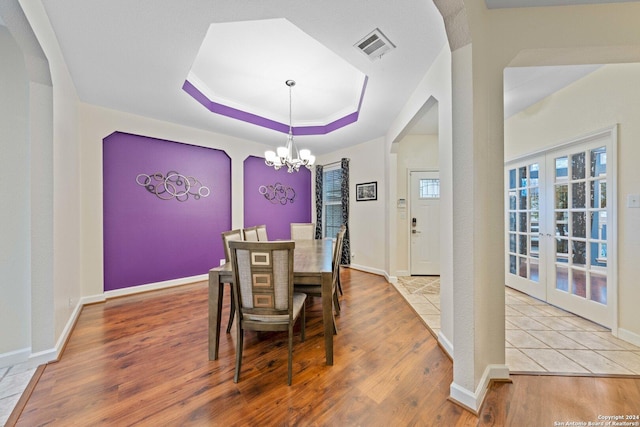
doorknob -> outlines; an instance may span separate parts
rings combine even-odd
[[[412,234],[420,234],[421,232],[421,231],[414,229],[412,230]]]

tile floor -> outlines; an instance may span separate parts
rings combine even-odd
[[[15,366],[0,368],[0,426],[4,426],[7,420],[35,372],[37,369],[26,364],[15,365]]]
[[[640,375],[640,348],[614,337],[608,329],[507,287],[505,293],[506,363],[512,373],[523,372],[538,372],[543,373]],[[440,329],[440,282],[438,276],[416,276],[412,277],[400,277],[396,287],[433,332],[437,335]]]

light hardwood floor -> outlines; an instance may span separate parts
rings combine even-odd
[[[381,277],[344,268],[342,275],[342,311],[337,319],[339,332],[334,341],[335,366],[325,366],[320,298],[311,298],[307,308],[307,340],[302,344],[297,336],[294,340],[294,373],[292,386],[286,386],[286,333],[246,333],[242,375],[239,384],[233,384],[235,334],[222,335],[219,360],[209,362],[207,348],[207,285],[203,283],[116,299],[84,308],[60,360],[45,367],[21,411],[15,411],[8,425],[30,426],[109,425],[163,426],[208,425],[417,426],[553,426],[555,422],[578,421],[597,421],[599,415],[640,414],[640,379],[531,376],[514,376],[511,384],[493,384],[480,414],[476,416],[448,400],[454,367],[424,324],[393,286]],[[227,298],[222,318],[228,308]]]

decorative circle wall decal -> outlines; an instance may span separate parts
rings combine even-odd
[[[166,176],[159,172],[151,174],[140,173],[136,177],[136,183],[141,186],[145,187],[146,190],[155,195],[162,200],[168,200],[175,199],[181,202],[188,200],[191,195],[196,201],[203,197],[208,197],[212,191],[208,187],[201,184],[199,180],[191,176],[186,176],[175,171],[168,171]]]
[[[293,203],[296,195],[295,191],[292,187],[284,185],[278,182],[273,185],[261,185],[258,189],[259,193],[263,195],[269,201],[274,204],[280,203],[281,205],[285,205],[288,203]]]

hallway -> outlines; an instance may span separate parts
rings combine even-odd
[[[640,348],[615,337],[606,328],[545,303],[513,289],[505,287],[506,363],[512,373],[555,373],[587,375],[640,375]],[[440,330],[440,278],[436,276],[414,276],[412,277],[400,277],[396,287],[436,336]]]

